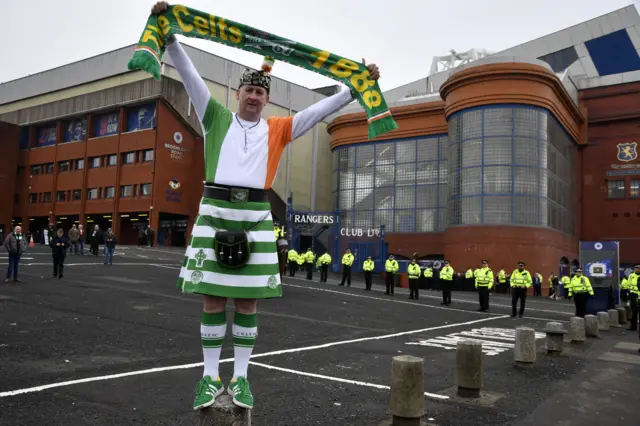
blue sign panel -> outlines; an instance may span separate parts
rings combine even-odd
[[[139,130],[150,129],[154,127],[155,121],[155,104],[146,104],[148,105],[143,105],[129,109],[128,114],[127,127],[127,131],[134,131]]]
[[[119,112],[114,112],[112,113],[104,114],[97,117],[95,123],[96,127],[95,134],[96,137],[108,136],[113,135],[118,133],[119,123]]]
[[[40,147],[54,145],[56,142],[56,126],[54,125],[51,127],[45,127],[38,129],[38,133],[37,146]]]
[[[20,138],[19,146],[21,150],[24,150],[29,148],[29,127],[21,127]]]
[[[86,118],[78,118],[65,123],[64,141],[67,142],[80,141],[85,139],[86,135]]]
[[[580,242],[580,263],[583,265],[584,275],[588,277],[593,288],[595,296],[589,299],[587,310],[590,313],[608,310],[614,304],[618,302],[619,292],[619,247],[618,242],[606,241],[600,242]]]

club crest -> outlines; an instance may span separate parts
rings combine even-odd
[[[637,145],[636,141],[631,143],[622,143],[617,145],[618,150],[617,155],[617,159],[623,162],[627,162],[635,160],[638,158]]]
[[[191,275],[191,282],[196,285],[203,281],[204,275],[201,271],[194,271]]]

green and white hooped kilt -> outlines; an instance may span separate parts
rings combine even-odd
[[[280,297],[282,292],[272,216],[270,203],[258,202],[237,203],[209,198],[202,198],[190,241],[180,273],[177,285],[184,293],[193,293],[230,298],[260,299]],[[237,269],[226,268],[217,262],[214,248],[214,237],[216,230],[227,231],[246,230],[250,246],[250,258],[247,264]]]

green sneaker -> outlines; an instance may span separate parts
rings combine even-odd
[[[245,377],[239,377],[234,381],[230,382],[228,387],[228,391],[229,395],[233,396],[233,402],[238,406],[249,409],[253,409],[253,397],[251,393],[248,381]]]
[[[212,380],[210,376],[204,376],[199,382],[196,388],[196,394],[193,406],[193,411],[211,406],[215,402],[215,398],[224,391],[224,387],[218,376],[216,381]]]

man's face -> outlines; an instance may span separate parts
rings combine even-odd
[[[57,232],[57,236],[61,238],[62,238],[63,234],[64,234],[63,231],[64,230],[58,230]]]
[[[16,234],[20,234],[22,233],[22,229],[21,226],[16,226],[15,228],[15,232]]]
[[[640,275],[640,268],[635,268],[634,273],[638,275]]]
[[[269,96],[263,87],[250,85],[246,85],[239,88],[236,94],[236,97],[239,102],[239,111],[244,112],[251,115],[255,115],[259,116],[269,100]]]
[[[483,262],[482,265],[483,269],[485,267],[488,267],[488,263],[487,262]]]

